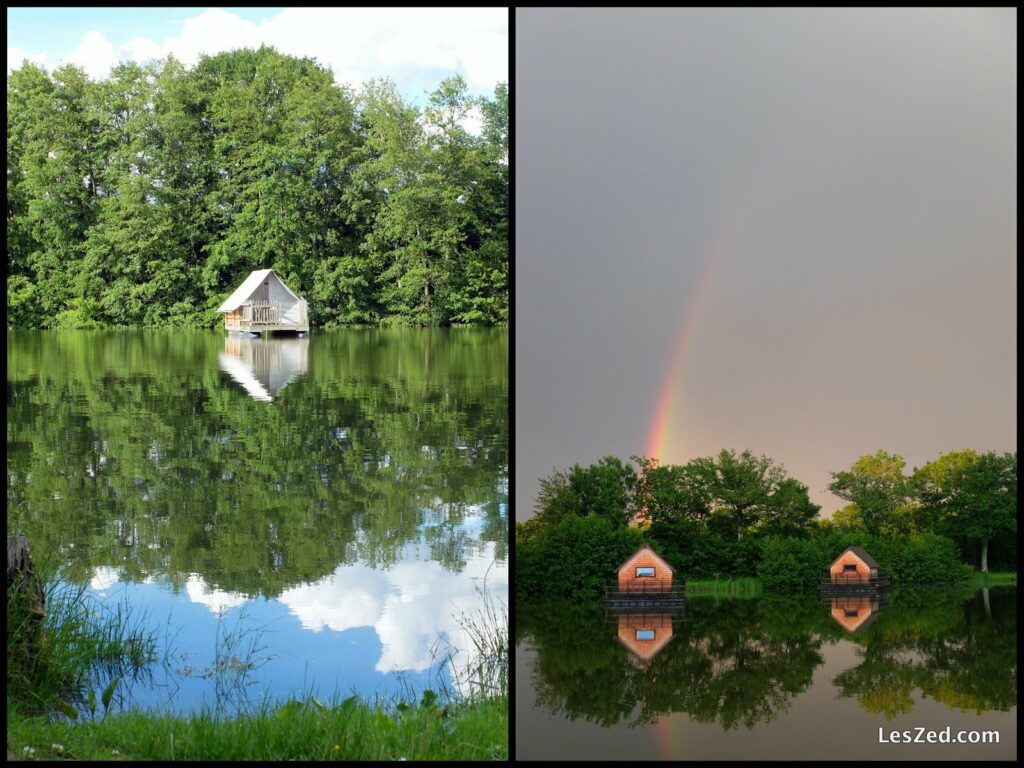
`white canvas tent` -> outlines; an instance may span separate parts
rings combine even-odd
[[[308,332],[308,304],[280,280],[272,268],[252,272],[222,304],[217,310],[225,315],[225,326],[228,330],[244,332],[278,331]]]

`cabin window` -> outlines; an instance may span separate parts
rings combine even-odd
[[[636,577],[654,577],[655,573],[654,567],[636,567]]]
[[[856,572],[857,568],[856,564],[844,564],[843,568],[843,572],[846,573]]]
[[[844,611],[844,617],[855,617],[858,615],[859,611],[857,608],[845,608]]]
[[[655,629],[637,629],[635,633],[635,639],[639,641],[640,640],[655,640]]]

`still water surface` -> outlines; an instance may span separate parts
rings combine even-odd
[[[107,605],[126,604],[159,634],[161,661],[143,678],[120,686],[120,706],[184,709],[218,706],[229,713],[256,702],[312,692],[325,700],[334,695],[414,695],[426,687],[460,689],[471,656],[460,616],[480,617],[486,594],[499,609],[507,601],[508,354],[505,330],[323,330],[303,339],[238,339],[207,331],[8,332],[8,532],[26,532],[35,558],[62,564],[66,583],[83,585]]]
[[[606,614],[600,607],[519,606],[516,613],[516,754],[518,759],[843,759],[1004,759],[1016,756],[1017,603],[1015,586],[976,591],[950,589],[893,592],[887,600],[760,597],[747,600],[691,599],[683,612]],[[879,742],[879,734],[918,728],[999,731],[999,744],[888,744]]]

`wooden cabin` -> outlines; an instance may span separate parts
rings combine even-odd
[[[672,589],[674,569],[648,545],[644,544],[620,565],[617,571],[617,579],[619,592],[668,592]]]
[[[877,562],[861,547],[849,547],[834,560],[822,581],[822,590],[826,593],[848,594],[852,592],[871,594],[890,586],[890,578],[880,570]]]
[[[829,569],[830,578],[833,583],[849,583],[854,584],[867,583],[873,579],[877,579],[879,575],[879,568],[877,563],[862,547],[850,546],[834,560]]]
[[[247,334],[280,331],[304,333],[309,331],[308,303],[286,286],[271,268],[252,272],[217,310],[224,314],[226,328],[229,332]]]
[[[619,615],[617,625],[617,639],[638,659],[643,662],[648,662],[669,643],[673,636],[672,615],[668,613],[632,613]]]

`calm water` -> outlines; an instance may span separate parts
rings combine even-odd
[[[179,331],[71,332],[8,332],[8,530],[26,532],[35,558],[61,562],[66,581],[84,585],[108,606],[126,602],[159,632],[163,660],[146,677],[122,686],[121,706],[188,709],[201,704],[234,710],[250,702],[313,691],[322,698],[353,693],[388,696],[426,688],[463,688],[470,644],[458,616],[479,616],[487,593],[501,608],[507,601],[508,333],[501,330],[314,331],[307,339],[235,339],[218,332]]]
[[[1017,588],[995,588],[987,590],[895,592],[883,604],[866,598],[825,603],[816,597],[737,600],[691,599],[682,613],[606,615],[602,609],[516,607],[516,754],[518,759],[1004,759],[1016,756]],[[933,730],[998,730],[1000,744],[880,744],[878,730],[913,730],[920,726]]]

